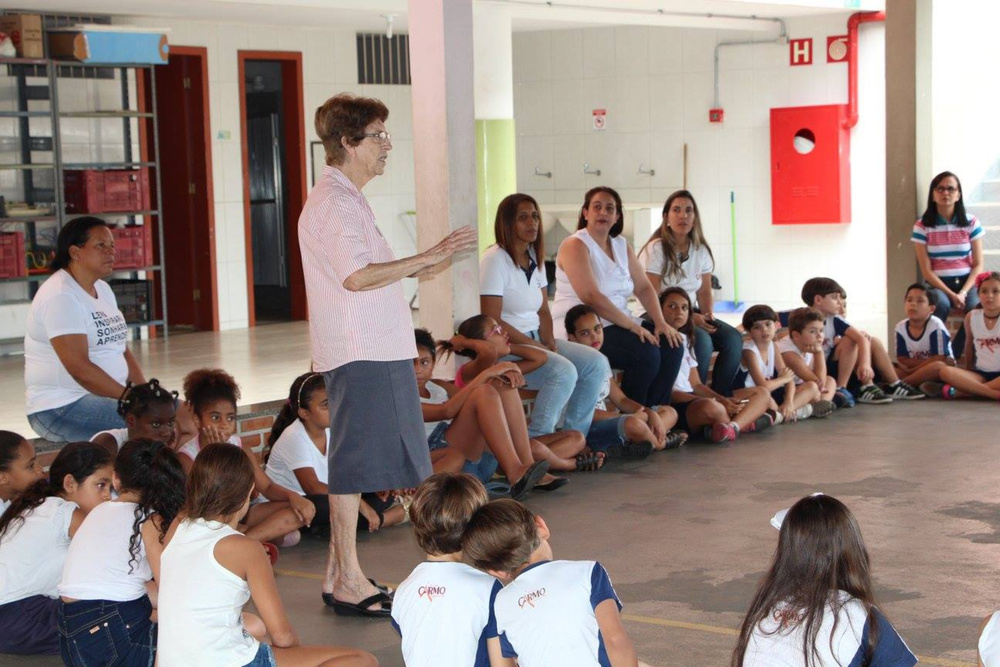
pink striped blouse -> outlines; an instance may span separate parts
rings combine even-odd
[[[375,216],[364,196],[341,171],[331,166],[324,166],[322,175],[310,193],[299,219],[299,236],[309,311],[309,325],[314,371],[321,372],[335,369],[353,361],[393,361],[413,359],[417,356],[410,310],[400,281],[379,289],[351,292],[342,285],[349,276],[372,263],[385,263],[396,259],[376,224]]]

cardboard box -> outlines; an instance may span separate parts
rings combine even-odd
[[[168,49],[167,36],[161,31],[98,26],[80,26],[72,29],[56,29],[47,31],[49,50],[49,57],[56,59],[69,59],[85,63],[106,64],[166,64],[168,59]]]
[[[37,59],[44,58],[44,51],[42,33],[42,21],[40,15],[14,14],[0,16],[0,31],[10,36],[18,57]]]

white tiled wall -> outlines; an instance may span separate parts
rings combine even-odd
[[[732,241],[730,231],[730,192],[735,193],[740,301],[771,303],[775,308],[797,307],[802,281],[816,275],[830,275],[848,290],[851,317],[877,333],[884,330],[885,309],[884,112],[884,38],[881,24],[863,25],[860,43],[860,120],[852,135],[853,223],[844,225],[772,226],[770,220],[770,162],[769,109],[773,108],[847,102],[847,64],[826,64],[826,36],[846,34],[847,13],[787,22],[791,38],[813,37],[815,53],[813,66],[789,67],[787,45],[761,44],[723,48],[720,53],[720,98],[726,122],[709,124],[708,111],[713,101],[713,53],[716,42],[750,39],[751,33],[705,30],[631,27],[516,33],[514,37],[515,108],[519,189],[535,195],[543,206],[580,206],[585,189],[602,183],[617,188],[627,203],[659,206],[683,182],[683,144],[688,144],[687,185],[698,201],[705,231],[715,254],[723,300],[733,299]],[[607,131],[592,131],[591,113],[594,108],[607,108]],[[584,162],[603,171],[600,177],[582,174]],[[535,167],[554,173],[551,179],[533,175]],[[653,176],[637,174],[639,165],[656,170]]]

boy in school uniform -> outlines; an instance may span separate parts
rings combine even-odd
[[[548,542],[550,532],[545,522],[515,500],[503,499],[490,502],[479,509],[469,521],[463,540],[464,553],[475,566],[504,581],[506,585],[495,597],[493,608],[504,657],[517,658],[519,667],[570,665],[576,667],[636,667],[640,665],[632,642],[620,620],[621,603],[603,566],[595,561],[555,561]]]
[[[837,408],[850,407],[837,392],[836,382],[828,375],[826,367],[826,358],[823,352],[824,318],[820,312],[812,308],[800,308],[789,312],[787,319],[789,336],[778,341],[777,349],[786,365],[795,373],[797,386],[805,382],[812,382],[819,388],[821,400],[833,402]]]
[[[871,335],[852,326],[840,315],[845,291],[835,280],[823,277],[808,279],[803,286],[801,296],[806,305],[819,311],[824,317],[824,337],[823,347],[829,375],[836,378],[837,392],[846,404],[853,403],[853,397],[846,387],[853,374],[860,384],[857,400],[862,403],[873,404],[890,404],[894,399],[913,400],[925,398],[922,392],[900,379],[883,344]],[[884,382],[881,387],[875,384],[876,371]]]
[[[463,557],[461,539],[469,517],[488,501],[487,491],[478,479],[469,474],[443,472],[431,476],[418,487],[409,511],[417,542],[427,557],[400,585],[395,593],[391,617],[392,625],[401,636],[404,661],[407,667],[514,667],[514,662],[503,658],[492,610],[494,599],[503,586],[497,579],[462,562]]]
[[[951,337],[945,324],[933,314],[937,303],[937,295],[922,283],[914,283],[907,288],[904,299],[906,317],[895,326],[897,364],[901,378],[909,384],[917,386],[929,397],[940,397],[944,386],[939,380],[941,369],[955,365],[951,344]]]

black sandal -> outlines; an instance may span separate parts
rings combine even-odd
[[[534,488],[535,491],[539,491],[548,492],[553,491],[562,487],[569,483],[569,480],[563,477],[554,477],[553,480],[544,484],[536,484]]]
[[[373,578],[369,578],[366,580],[380,592],[391,598],[394,596],[395,589],[387,585],[377,583]],[[323,592],[321,594],[323,602],[327,606],[334,607],[336,601],[332,593],[327,593]]]
[[[338,600],[331,594],[323,594],[325,604],[328,596],[330,601],[327,605],[332,607],[337,615],[346,616],[382,618],[391,616],[392,600],[386,593],[379,592],[357,603],[350,603]],[[379,608],[374,610],[368,608],[375,603],[379,603]]]
[[[530,466],[518,481],[511,485],[510,497],[521,502],[527,495],[545,475],[548,471],[549,465],[547,461],[537,461]]]
[[[577,472],[596,472],[602,469],[606,460],[606,454],[603,452],[592,452],[590,453],[578,455],[575,460]]]

